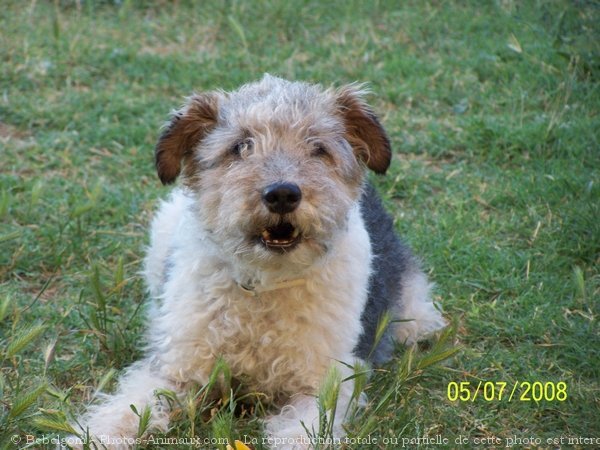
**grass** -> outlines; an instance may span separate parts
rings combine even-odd
[[[369,405],[355,416],[348,430],[352,449],[408,447],[446,448],[478,446],[480,440],[505,444],[555,446],[549,439],[600,436],[600,332],[599,328],[600,170],[600,9],[592,2],[545,1],[517,2],[509,0],[482,2],[437,1],[241,2],[54,1],[6,2],[0,13],[0,337],[0,448],[15,448],[13,435],[26,447],[28,436],[48,438],[67,432],[66,421],[100,389],[111,390],[120,371],[141,355],[145,291],[138,273],[147,240],[146,231],[157,198],[166,195],[153,172],[152,149],[166,114],[193,90],[235,87],[266,72],[325,84],[368,81],[374,93],[371,100],[391,136],[396,154],[389,175],[375,180],[401,232],[424,260],[454,331],[429,348],[399,350],[396,359],[366,382]],[[232,398],[223,398],[220,405],[207,404],[200,388],[175,408],[174,427],[166,437],[260,438],[261,403],[245,410]],[[480,382],[506,382],[509,389],[521,381],[567,383],[566,401],[511,401],[478,397],[473,401],[448,400],[448,384],[469,382],[471,398]],[[52,443],[40,440],[29,448],[53,448]],[[424,439],[448,438],[449,442],[440,446]],[[144,411],[138,411],[143,428]]]

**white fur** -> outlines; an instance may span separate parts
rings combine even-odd
[[[336,361],[354,362],[353,352],[361,332],[360,316],[366,302],[371,255],[370,243],[358,206],[351,209],[346,229],[337,236],[334,244],[324,256],[302,272],[288,273],[284,268],[261,279],[264,288],[290,276],[306,278],[305,285],[262,293],[258,298],[249,297],[240,287],[237,279],[255,278],[255,273],[244,274],[226,258],[196,220],[191,195],[176,189],[169,200],[163,203],[152,225],[151,244],[145,264],[145,274],[149,288],[156,301],[150,315],[150,354],[147,360],[131,367],[121,382],[117,392],[91,411],[81,422],[94,435],[136,437],[138,421],[128,405],[134,404],[140,412],[146,405],[152,408],[154,428],[166,431],[168,419],[162,403],[152,397],[153,391],[160,388],[176,389],[190,381],[206,383],[218,356],[222,356],[229,365],[234,376],[242,374],[253,383],[247,388],[268,394],[283,392],[298,393],[280,414],[269,418],[266,425],[268,436],[285,440],[305,434],[303,424],[309,428],[318,423],[318,412],[314,398],[331,365],[338,365],[341,372],[348,370]],[[352,393],[352,384],[346,381],[340,390],[336,434],[342,434],[341,423]],[[294,448],[280,444],[279,448]]]
[[[187,194],[178,190],[159,212],[154,224],[153,236],[162,236],[165,229],[173,229],[172,221],[179,222],[171,241],[153,242],[148,255],[146,276],[165,277],[152,269],[156,266],[153,258],[165,255],[164,245],[168,245],[172,265],[154,314],[151,330],[151,346],[156,353],[164,376],[174,380],[205,382],[212,369],[216,355],[223,355],[234,372],[248,376],[257,384],[253,388],[270,392],[280,388],[294,392],[307,388],[318,388],[322,375],[335,359],[350,360],[361,329],[360,316],[366,300],[370,255],[369,240],[357,207],[352,210],[348,230],[339,236],[335,248],[302,273],[287,273],[283,266],[278,278],[262,279],[266,285],[302,275],[307,281],[305,286],[267,292],[256,298],[251,298],[238,286],[238,281],[252,278],[254,274],[246,276],[230,263],[198,224],[191,209],[192,199],[182,200]],[[161,280],[148,279],[150,286],[159,285]],[[362,276],[348,276],[357,270]],[[182,208],[175,212],[174,204]]]
[[[405,277],[402,287],[402,305],[398,314],[403,320],[396,325],[396,337],[398,341],[407,345],[411,345],[439,330],[445,327],[447,323],[432,301],[430,294],[433,284],[428,282],[426,275],[421,272],[417,272]]]

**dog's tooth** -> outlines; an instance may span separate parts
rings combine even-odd
[[[262,233],[262,237],[267,240],[270,238],[270,234],[267,230],[263,230]]]
[[[300,232],[298,228],[295,228],[292,234],[292,238],[294,238],[298,237],[298,236]]]

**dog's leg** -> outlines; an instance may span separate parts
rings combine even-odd
[[[399,313],[399,317],[402,321],[396,324],[396,336],[400,343],[411,345],[439,330],[443,329],[447,324],[441,313],[437,310],[430,297],[430,291],[432,286],[423,272],[417,271],[406,275],[406,279],[402,282],[402,305]]]
[[[302,450],[320,447],[326,447],[337,448],[342,441],[345,432],[342,426],[350,409],[355,402],[364,402],[364,397],[357,399],[353,398],[354,380],[348,380],[340,383],[334,415],[329,410],[325,412],[330,429],[330,433],[326,433],[320,427],[320,413],[318,395],[297,394],[291,397],[289,401],[278,414],[267,418],[265,422],[265,443],[271,448],[279,450]],[[336,364],[338,382],[345,379],[353,373],[351,369],[341,364]],[[321,446],[316,445],[319,438]]]
[[[175,384],[170,382],[153,369],[149,360],[143,360],[131,366],[121,379],[116,394],[106,395],[100,404],[91,407],[89,411],[77,424],[83,429],[83,437],[88,433],[95,443],[100,443],[99,448],[103,445],[110,449],[130,448],[138,433],[140,419],[132,409],[133,404],[140,415],[147,406],[151,413],[148,431],[167,431],[169,416],[169,409],[166,400],[156,397],[155,392],[161,389],[176,390]]]

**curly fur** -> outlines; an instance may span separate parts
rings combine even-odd
[[[364,100],[359,86],[350,86],[335,90],[297,82],[290,82],[266,75],[262,80],[230,93],[220,92],[196,94],[174,116],[159,140],[156,152],[158,176],[166,184],[182,173],[182,183],[159,208],[151,228],[151,243],[146,257],[144,273],[153,302],[148,319],[148,346],[146,358],[130,367],[122,378],[117,391],[89,410],[80,422],[95,436],[132,437],[137,433],[137,418],[128,406],[152,408],[151,428],[165,431],[168,426],[168,406],[154,395],[157,388],[183,392],[187,383],[206,383],[219,356],[249,391],[261,392],[281,410],[265,420],[267,436],[294,442],[319,423],[315,397],[333,366],[345,377],[351,374],[345,364],[366,359],[378,364],[390,358],[393,338],[409,344],[446,325],[429,299],[429,283],[407,247],[394,236],[392,224],[372,187],[364,181],[365,168],[384,173],[391,156],[387,135]],[[278,214],[267,209],[261,196],[265,185],[291,180],[301,188],[302,200],[294,211]],[[260,242],[261,231],[285,220],[299,231],[302,241],[291,250],[275,251]],[[343,435],[342,422],[352,396],[352,382],[344,382],[340,391],[334,430],[336,436]],[[399,318],[411,320],[394,325],[375,349],[376,323],[387,310]],[[302,279],[301,283],[278,288],[282,281]],[[258,294],[250,297],[243,287],[250,285]],[[277,448],[296,448],[296,444],[283,444]]]

